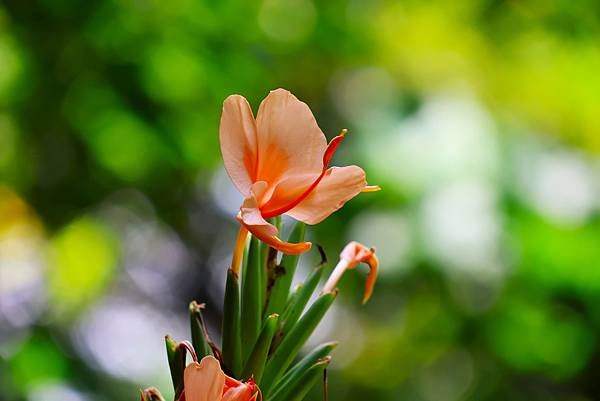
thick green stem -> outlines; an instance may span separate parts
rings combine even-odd
[[[240,327],[240,289],[238,276],[229,268],[227,275],[224,308],[223,326],[222,335],[222,356],[225,367],[234,377],[238,377],[241,372],[241,350]]]

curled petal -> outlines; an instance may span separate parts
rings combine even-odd
[[[223,394],[222,401],[252,401],[256,400],[260,393],[260,390],[253,379],[254,378],[250,378],[247,382],[242,382],[228,376],[226,376],[225,386],[223,389]]]
[[[348,244],[343,250],[340,255],[340,260],[323,288],[322,293],[332,292],[346,270],[353,269],[360,263],[365,263],[369,266],[370,270],[366,280],[365,289],[362,302],[366,303],[372,295],[378,272],[379,263],[373,248],[369,248],[357,242],[353,241]]]
[[[307,251],[311,248],[312,244],[309,242],[291,243],[283,241],[275,235],[271,234],[269,230],[260,225],[250,226],[246,226],[238,213],[238,219],[252,235],[264,243],[277,250],[286,254],[294,255],[303,253]],[[271,227],[276,228],[268,223]]]
[[[154,387],[150,387],[145,389],[140,393],[140,401],[164,401],[164,399],[161,394],[159,390]]]
[[[278,232],[276,227],[266,221],[259,207],[259,202],[267,188],[266,186],[266,182],[262,181],[253,184],[250,196],[245,199],[240,209],[239,217],[243,224],[248,227],[249,231],[253,232],[259,230],[270,236],[277,235]]]
[[[250,401],[253,396],[253,392],[251,386],[242,382],[240,385],[236,387],[230,388],[224,392],[221,401]]]
[[[278,231],[276,227],[268,222],[263,216],[259,207],[260,200],[264,195],[267,189],[267,182],[261,181],[252,185],[251,195],[245,199],[237,218],[244,228],[261,241],[282,252],[288,254],[299,254],[308,251],[312,245],[309,241],[296,244],[285,242],[277,237]]]

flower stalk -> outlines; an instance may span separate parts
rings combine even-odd
[[[289,293],[301,254],[309,250],[312,244],[305,240],[306,225],[317,224],[359,193],[378,191],[380,187],[367,185],[365,172],[359,166],[329,167],[335,152],[347,135],[346,129],[327,143],[308,106],[281,88],[270,93],[261,104],[256,119],[244,97],[235,95],[225,99],[219,135],[225,167],[233,183],[245,198],[236,217],[240,224],[226,277],[220,350],[211,340],[202,315],[205,305],[194,301],[189,305],[191,341],[176,342],[167,335],[165,342],[176,401],[256,401],[265,396],[265,401],[300,401],[324,375],[336,343],[326,343],[316,348],[294,364],[303,346],[327,313],[338,294],[337,285],[347,270],[354,269],[362,262],[369,266],[362,303],[370,298],[376,281],[379,263],[373,249],[352,241],[341,252],[339,261],[320,292],[316,293],[325,269],[326,258],[321,247],[322,262],[309,273],[302,284]],[[285,242],[280,237],[282,215],[289,215],[297,221]],[[164,401],[157,389],[150,388],[141,392],[141,401]],[[186,362],[188,353],[192,362]]]

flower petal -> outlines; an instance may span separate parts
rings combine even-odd
[[[264,181],[260,181],[253,184],[250,191],[250,195],[244,199],[244,201],[240,209],[239,219],[248,230],[253,233],[257,231],[263,232],[267,236],[274,236],[278,233],[277,228],[264,219],[259,208],[259,203],[267,189],[267,183]]]
[[[369,273],[366,280],[364,293],[362,302],[365,303],[369,300],[373,292],[378,273],[379,263],[374,248],[368,248],[362,244],[355,241],[352,241],[344,248],[340,255],[340,260],[336,266],[322,289],[322,293],[332,292],[345,272],[350,269],[354,269],[360,263],[366,263],[369,267]]]
[[[256,177],[257,165],[257,138],[256,123],[250,106],[244,97],[237,95],[231,95],[224,101],[223,110],[220,123],[220,130],[219,134],[221,151],[223,157],[225,168],[232,181],[236,187],[243,195],[248,196],[250,188]]]
[[[282,179],[291,175],[310,174],[319,174],[322,169],[322,157],[327,145],[325,136],[319,127],[309,107],[288,91],[281,88],[270,92],[260,105],[256,120],[258,139],[258,166],[255,181],[262,180],[268,182],[270,186],[275,185]]]
[[[345,260],[348,264],[348,269],[353,269],[360,263],[366,263],[370,268],[365,285],[365,290],[363,298],[363,304],[368,301],[372,294],[378,273],[379,262],[375,252],[374,248],[368,248],[362,244],[355,241],[352,241],[344,248],[340,255],[340,260]]]
[[[328,216],[343,206],[343,204],[358,194],[366,185],[365,173],[359,166],[348,166],[344,167],[333,167],[327,170],[325,175],[316,187],[307,197],[291,210],[286,213],[296,219],[304,222],[308,224],[316,224],[320,222]]]
[[[238,221],[254,236],[264,243],[281,252],[293,255],[302,253],[308,251],[312,246],[311,242],[291,243],[285,242],[277,237],[277,228],[263,219],[264,223],[262,224],[247,225],[244,221],[241,212],[237,217]],[[260,217],[260,212],[257,208],[255,213],[257,213]]]
[[[239,386],[228,389],[222,396],[222,401],[250,401],[253,395],[251,386],[250,386],[242,382]]]
[[[300,203],[315,189],[326,174],[330,162],[336,150],[346,135],[347,130],[342,130],[341,134],[333,138],[327,146],[323,156],[323,166],[320,174],[312,174],[292,175],[286,178],[283,178],[281,182],[275,186],[270,188],[268,199],[266,196],[264,202],[260,203],[261,212],[264,218],[268,218],[281,215],[292,209]]]
[[[262,214],[268,218],[280,215],[291,209],[295,205],[299,203],[299,199],[306,197],[308,192],[315,181],[320,178],[318,174],[304,174],[300,175],[293,175],[285,177],[276,185],[272,188],[272,192],[266,202],[260,206]]]
[[[221,369],[220,365],[217,359],[211,356],[207,356],[202,359],[200,363],[194,362],[190,363],[185,369],[184,374],[184,388],[186,401],[217,401],[221,399],[223,388],[225,381],[225,375]]]
[[[278,231],[276,227],[264,219],[258,206],[259,200],[265,193],[267,189],[267,182],[261,181],[253,185],[251,191],[251,195],[245,199],[237,218],[240,222],[250,233],[263,242],[280,251],[287,254],[298,254],[309,250],[312,244],[309,242],[304,242],[296,244],[284,242],[277,237]]]

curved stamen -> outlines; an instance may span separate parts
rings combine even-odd
[[[381,187],[377,185],[367,185],[360,191],[364,193],[369,192],[376,192],[381,190]]]
[[[232,272],[237,276],[239,276],[241,265],[242,260],[246,243],[246,240],[248,233],[247,227],[242,224],[238,233],[232,258],[231,267]]]
[[[190,354],[194,362],[198,362],[198,358],[194,348],[192,344],[189,341],[185,340],[179,343],[178,347],[183,348],[185,348]]]

